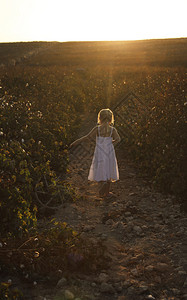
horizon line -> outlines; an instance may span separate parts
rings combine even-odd
[[[163,40],[180,39],[186,39],[187,37],[166,37],[164,38],[154,38],[136,39],[118,40],[70,40],[66,41],[48,40],[37,40],[19,41],[8,41],[2,42],[0,40],[0,44],[7,43],[11,44],[12,43],[32,43],[36,42],[37,43],[41,42],[48,43],[55,43],[53,42],[60,43],[71,43],[92,42],[129,42],[140,41],[157,40]]]

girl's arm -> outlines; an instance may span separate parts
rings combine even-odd
[[[116,129],[117,128],[113,128],[113,134],[112,132],[113,141],[112,141],[114,146],[121,141],[121,138]]]
[[[70,147],[75,146],[80,143],[84,141],[90,141],[90,143],[93,139],[94,138],[96,137],[97,127],[96,125],[88,134],[76,140],[72,143],[71,142]]]

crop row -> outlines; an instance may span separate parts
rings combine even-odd
[[[1,227],[7,232],[21,233],[36,225],[38,210],[41,205],[55,206],[75,196],[72,188],[65,184],[66,173],[68,172],[68,145],[75,137],[80,126],[90,113],[95,113],[95,121],[100,108],[107,107],[114,108],[122,97],[131,91],[139,97],[145,109],[134,115],[131,110],[124,111],[124,122],[119,121],[116,115],[116,125],[122,135],[125,148],[145,173],[149,176],[151,181],[163,191],[172,193],[183,198],[186,192],[185,187],[184,156],[186,141],[185,125],[186,121],[185,111],[186,107],[185,88],[185,69],[175,68],[158,68],[134,67],[128,68],[107,66],[96,66],[90,69],[77,70],[77,67],[55,66],[48,67],[30,66],[19,66],[4,70],[0,75],[0,178],[1,210]]]

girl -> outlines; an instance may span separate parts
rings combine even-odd
[[[121,139],[116,129],[112,126],[114,123],[114,119],[113,112],[109,109],[102,109],[98,114],[98,124],[100,125],[94,127],[88,134],[78,139],[71,144],[70,147],[74,146],[81,142],[86,140],[88,141],[96,138],[96,144],[91,166],[89,172],[88,180],[92,181],[96,181],[102,183],[102,184],[99,190],[99,196],[109,198],[113,195],[110,192],[110,186],[112,182],[119,180],[119,175],[118,166],[115,153],[114,147]]]

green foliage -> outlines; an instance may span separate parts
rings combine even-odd
[[[20,300],[24,299],[23,296],[22,292],[20,291],[16,288],[12,289],[10,284],[8,283],[1,282],[0,287],[0,299],[3,300]]]
[[[185,157],[185,153],[187,137],[185,128],[186,120],[186,108],[187,104],[184,92],[185,90],[185,83],[183,70],[177,69],[170,70],[166,69],[162,70],[159,69],[152,74],[149,70],[149,75],[144,74],[144,78],[143,82],[139,82],[137,88],[140,99],[143,100],[144,107],[142,112],[129,120],[130,132],[127,138],[124,137],[127,148],[129,152],[138,163],[144,173],[150,176],[150,180],[162,191],[167,193],[171,193],[185,199],[186,191]],[[123,128],[124,132],[129,128],[119,124],[119,128]]]
[[[47,181],[45,201],[47,202],[47,198],[53,197],[55,200],[55,187],[58,181],[58,188],[62,193],[62,199],[72,199],[75,195],[70,187],[63,182],[67,171],[68,157],[67,145],[70,143],[72,134],[76,132],[78,125],[79,116],[76,114],[74,106],[68,101],[65,103],[55,99],[46,101],[45,106],[40,107],[41,88],[41,84],[36,83],[36,91],[35,88],[31,98],[29,86],[22,77],[17,76],[12,78],[5,75],[0,82],[4,86],[1,90],[2,96],[0,99],[0,168],[2,170],[0,174],[1,216],[1,233],[7,232],[21,235],[36,226],[36,216],[39,204],[37,201],[35,193],[37,187],[43,185]],[[56,82],[54,87],[56,89]],[[60,174],[61,179],[58,178]]]

